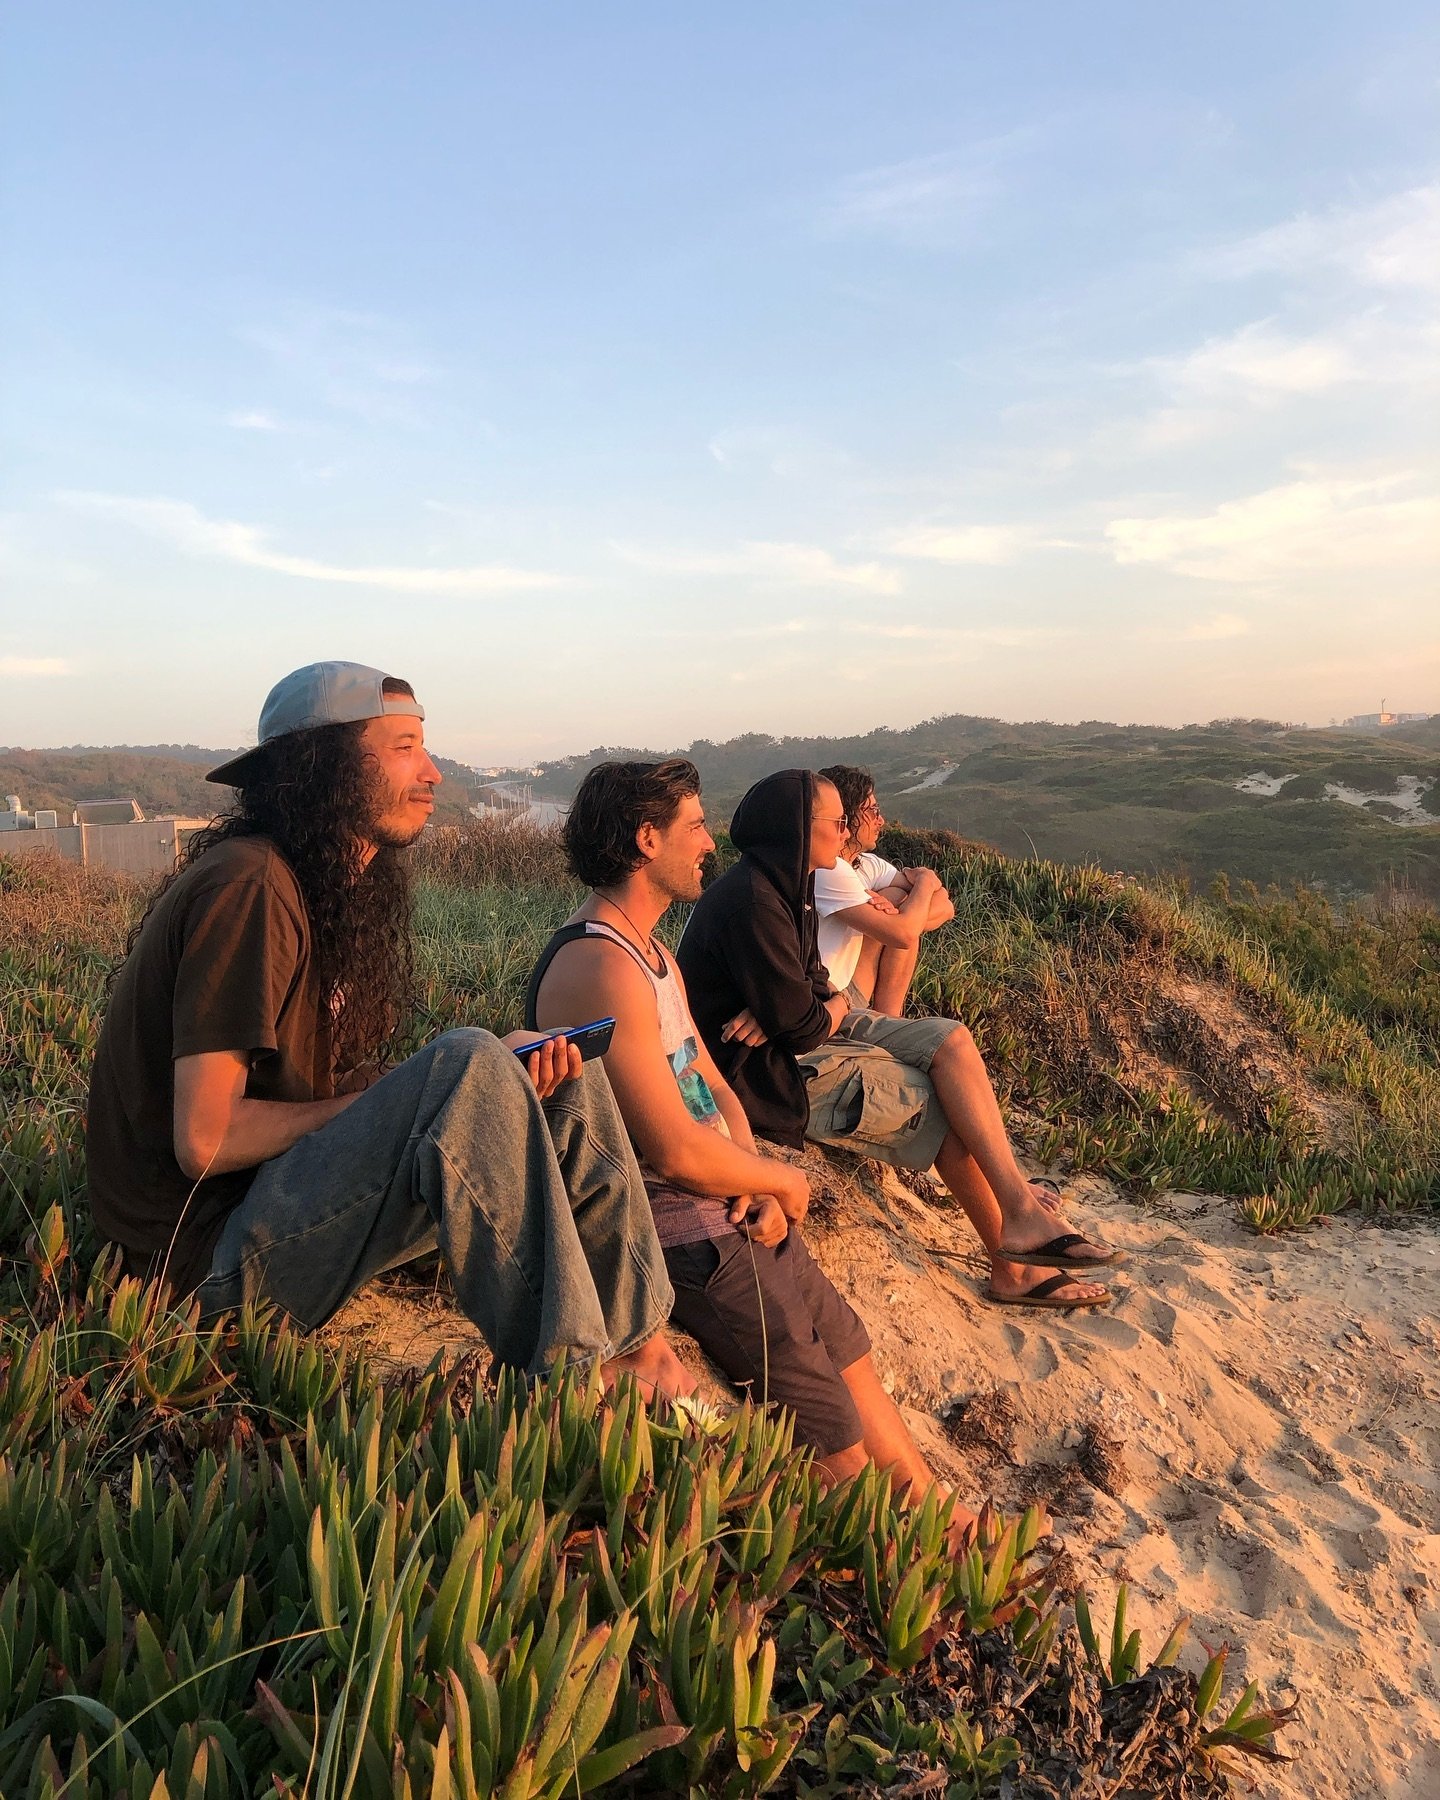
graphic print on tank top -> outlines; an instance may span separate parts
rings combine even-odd
[[[669,1056],[669,1064],[681,1096],[692,1119],[707,1125],[720,1118],[718,1107],[708,1083],[696,1065],[698,1058],[698,1044],[695,1035],[689,1035]]]
[[[621,948],[644,973],[654,994],[662,1051],[690,1118],[729,1137],[729,1129],[708,1083],[698,1067],[699,1040],[668,952],[660,948],[661,970],[651,966],[640,950],[613,927],[600,920],[587,920],[563,927],[554,934],[533,971],[526,999],[526,1028],[535,1029],[538,992],[552,957],[563,945],[578,938],[601,937]],[[641,1172],[650,1202],[661,1248],[732,1236],[735,1228],[729,1221],[729,1199],[697,1194],[662,1181],[641,1157]]]

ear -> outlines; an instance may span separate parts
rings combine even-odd
[[[660,852],[659,834],[653,822],[645,821],[637,831],[635,840],[637,849],[642,857],[647,863],[656,859]]]

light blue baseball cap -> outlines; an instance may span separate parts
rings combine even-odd
[[[285,676],[269,692],[259,718],[258,745],[208,772],[205,780],[242,788],[263,766],[266,747],[276,739],[293,732],[328,725],[359,722],[388,715],[425,717],[423,706],[408,694],[385,694],[384,682],[392,677],[377,669],[349,662],[331,661],[310,664]]]

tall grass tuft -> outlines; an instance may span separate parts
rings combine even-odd
[[[558,829],[537,824],[523,816],[474,818],[459,826],[441,826],[425,832],[416,853],[418,871],[427,879],[446,886],[470,888],[498,886],[516,889],[568,883],[570,879]]]

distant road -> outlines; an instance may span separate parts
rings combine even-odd
[[[475,816],[485,818],[505,817],[524,820],[545,827],[557,826],[563,819],[567,809],[564,804],[554,801],[534,798],[528,784],[511,781],[489,781],[481,786],[476,804],[470,809]]]

